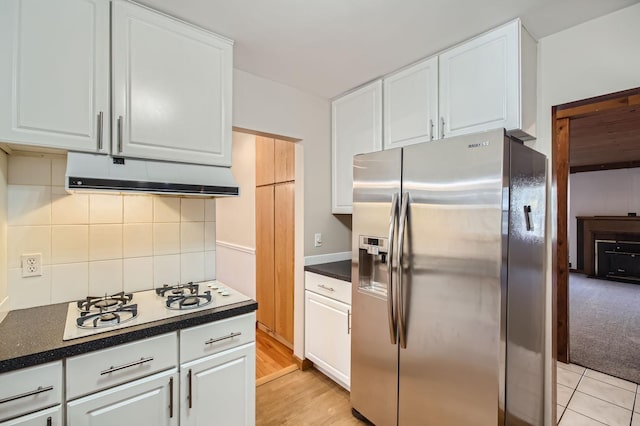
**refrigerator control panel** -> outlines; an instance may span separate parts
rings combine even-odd
[[[376,255],[384,253],[388,253],[388,239],[380,237],[364,236],[360,235],[359,249],[366,250],[368,254]]]

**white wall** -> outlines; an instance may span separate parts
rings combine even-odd
[[[593,216],[598,215],[625,216],[630,212],[634,212],[640,215],[640,168],[609,170],[571,174],[569,182],[570,187],[569,202],[569,249],[570,255],[569,260],[574,268],[576,268],[577,256],[576,244],[577,240],[576,221],[576,216]]]
[[[7,198],[8,176],[8,161],[6,153],[0,149],[0,266],[0,320],[1,322],[9,308],[8,298],[7,275],[7,271],[5,266],[7,261]]]
[[[238,132],[233,132],[232,159],[232,172],[239,186],[239,197],[217,198],[216,209],[216,267],[217,279],[251,297],[255,299],[256,291],[255,236],[255,136]]]
[[[330,100],[303,92],[297,89],[238,70],[234,70],[233,127],[299,139],[296,148],[296,186],[295,245],[294,332],[294,355],[304,358],[304,257],[329,253],[350,251],[351,236],[349,227],[331,213],[331,201]],[[320,231],[323,236],[323,246],[318,248],[314,247],[313,234]]]
[[[640,3],[607,15],[542,39],[538,46],[538,103],[537,124],[538,140],[529,145],[551,157],[551,106],[640,86],[640,7]],[[546,329],[551,330],[551,305],[551,231],[555,224],[554,212],[549,208],[548,220],[547,293],[547,320]],[[551,425],[551,386],[550,382],[551,366],[551,333],[547,337],[547,352],[546,423]],[[549,192],[549,202],[556,195]]]

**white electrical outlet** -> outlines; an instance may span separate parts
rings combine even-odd
[[[41,253],[35,253],[31,254],[22,254],[22,277],[41,276],[42,274],[42,257]]]
[[[316,233],[314,236],[314,243],[315,247],[319,247],[322,246],[322,234],[320,233]]]

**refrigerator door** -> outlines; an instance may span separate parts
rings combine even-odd
[[[543,425],[544,365],[544,341],[545,281],[544,272],[545,250],[546,166],[545,156],[523,145],[512,143],[510,151],[511,160],[508,262],[507,345],[506,397],[507,405],[507,424]]]
[[[504,422],[504,369],[505,303],[501,289],[504,284],[503,247],[507,226],[502,223],[508,209],[508,187],[504,187],[504,163],[506,143],[503,128],[498,130],[405,147],[403,155],[403,192],[409,194],[406,219],[401,217],[406,226],[402,260],[403,277],[398,297],[404,316],[398,319],[406,348],[401,348],[399,358],[399,425],[418,425],[457,426],[463,425],[495,426]]]
[[[398,352],[394,303],[393,279],[388,263],[393,259],[398,208],[398,197],[400,193],[402,150],[395,149],[386,151],[354,156],[354,186],[352,228],[353,243],[352,260],[351,401],[353,408],[370,421],[379,426],[397,425],[397,414]]]

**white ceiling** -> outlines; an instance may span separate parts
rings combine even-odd
[[[228,37],[235,41],[234,66],[253,74],[290,85],[311,93],[330,98],[361,84],[476,35],[519,16],[532,35],[537,39],[638,2],[637,0],[279,0],[140,0],[145,4]]]

